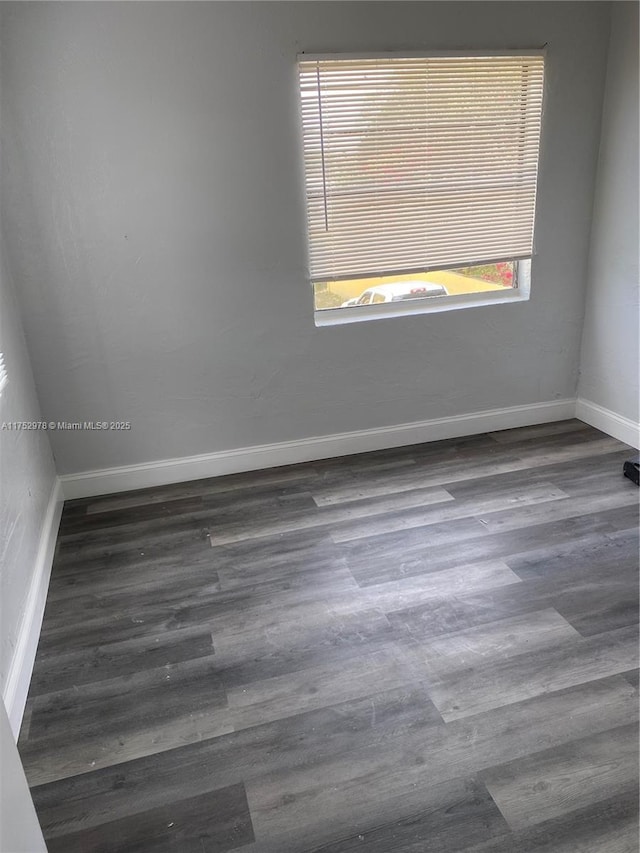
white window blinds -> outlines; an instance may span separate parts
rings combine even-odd
[[[538,53],[514,55],[402,57],[339,59],[299,58],[311,279],[315,282],[429,270],[530,257],[532,250],[543,89],[544,58]]]

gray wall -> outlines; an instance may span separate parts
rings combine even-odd
[[[582,348],[579,395],[637,423],[639,419],[638,367],[640,359],[638,344],[639,306],[638,232],[639,228],[638,205],[639,88],[638,79],[638,4],[634,2],[613,3],[613,11],[592,232],[587,298]]]
[[[28,594],[35,571],[39,544],[48,504],[55,482],[55,470],[46,432],[0,430],[0,688],[3,694],[25,612]],[[2,261],[2,245],[0,240],[0,348],[4,353],[9,380],[0,397],[0,424],[15,421],[38,421],[41,417],[17,305],[6,266]]]
[[[3,199],[12,266],[19,288],[42,407],[47,420],[131,420],[131,433],[65,433],[52,437],[60,474],[440,417],[575,396],[587,255],[609,23],[609,6],[598,3],[74,3],[2,3],[4,51],[2,68],[8,95],[8,115],[1,128],[10,157],[5,171]],[[548,85],[539,195],[539,222],[531,302],[316,329],[305,274],[306,255],[295,64],[297,52],[438,48],[522,48],[548,44]]]
[[[0,691],[4,697],[7,680],[23,621],[29,592],[37,565],[36,559],[49,499],[56,479],[53,461],[46,433],[0,429]],[[0,700],[0,850],[15,853],[47,853],[3,701]],[[9,381],[0,395],[0,423],[36,420],[41,418],[17,303],[5,263],[5,255],[0,232],[0,351],[4,352]]]
[[[4,853],[46,853],[46,848],[30,794],[24,772],[14,740],[4,706],[0,701],[0,792],[0,850]]]

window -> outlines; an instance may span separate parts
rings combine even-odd
[[[528,262],[532,255],[543,92],[544,56],[538,51],[499,54],[353,57],[299,57],[299,66],[309,246],[310,276],[316,298],[316,320],[329,313],[359,320],[360,304],[372,305],[367,316],[445,309],[527,296]],[[385,299],[370,300],[373,290]],[[367,290],[367,300],[357,298]]]
[[[0,396],[2,391],[8,380],[8,377],[6,369],[4,360],[4,356],[2,352],[0,352]]]

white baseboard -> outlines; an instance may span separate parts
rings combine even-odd
[[[14,736],[18,736],[26,701],[40,634],[59,525],[63,506],[63,492],[61,482],[57,478],[48,503],[42,527],[34,569],[18,639],[4,689],[3,699]]]
[[[386,427],[228,450],[201,455],[65,475],[60,477],[66,499],[81,498],[273,467],[394,447],[458,437],[573,418],[575,414],[575,402],[572,398],[555,401],[497,409],[450,417]]]
[[[594,403],[579,397],[575,405],[575,417],[636,449],[640,447],[640,425],[632,420]]]

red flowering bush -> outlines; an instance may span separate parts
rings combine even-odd
[[[505,287],[513,287],[513,263],[507,262],[498,262],[500,263],[482,265],[458,269],[454,271],[466,276],[501,285]]]

